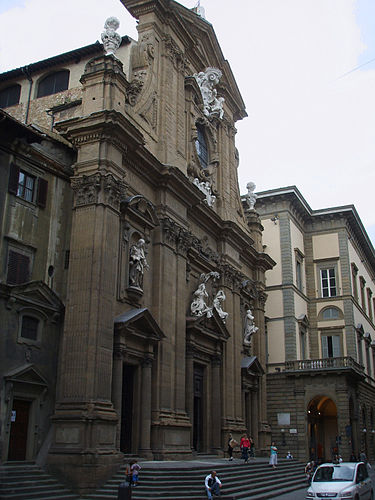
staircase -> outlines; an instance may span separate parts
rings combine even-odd
[[[45,472],[33,462],[11,462],[0,467],[0,500],[59,500],[73,500],[80,498],[72,493],[52,477]]]
[[[239,461],[216,460],[214,461],[199,461],[170,463],[162,462],[141,462],[140,481],[138,486],[132,489],[132,500],[164,500],[181,499],[201,500],[207,498],[204,486],[204,478],[214,468],[223,484],[222,493],[223,500],[226,498],[258,500],[274,498],[299,489],[307,487],[304,472],[304,466],[296,461],[286,460],[280,460],[277,469],[273,469],[268,466],[268,460],[262,459],[257,459],[246,465]],[[117,499],[118,486],[125,478],[124,467],[95,493],[87,496],[85,500],[102,500]]]

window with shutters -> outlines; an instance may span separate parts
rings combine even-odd
[[[8,253],[7,278],[7,283],[13,285],[25,283],[30,281],[30,256],[10,249]]]
[[[341,336],[339,333],[335,334],[328,334],[322,333],[321,337],[322,353],[322,357],[325,358],[341,357]]]
[[[28,171],[20,168],[16,165],[11,165],[8,184],[8,191],[13,194],[31,203],[35,203],[42,208],[46,208],[48,185],[48,181],[40,177],[37,177]]]
[[[18,104],[19,102],[21,90],[21,86],[17,84],[18,85],[13,85],[6,88],[0,91],[0,109],[4,108]]]
[[[42,97],[54,94],[68,89],[69,83],[69,70],[63,70],[51,74],[47,76],[40,81],[38,86],[37,97]]]

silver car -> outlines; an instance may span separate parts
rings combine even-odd
[[[306,499],[329,498],[359,500],[373,500],[373,487],[372,482],[369,476],[367,466],[362,462],[357,463],[347,462],[343,462],[339,464],[325,463],[318,467],[314,475],[310,486],[306,495]]]

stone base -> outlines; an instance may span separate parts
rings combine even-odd
[[[55,454],[50,454],[48,458],[47,471],[58,478],[62,482],[75,492],[81,496],[92,492],[103,485],[119,468],[124,462],[123,453],[116,451],[109,454],[87,453],[78,455],[74,454],[59,455]]]

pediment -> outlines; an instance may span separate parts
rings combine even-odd
[[[21,303],[30,307],[36,307],[55,312],[61,312],[64,307],[64,305],[60,299],[50,287],[41,281],[33,281],[20,285],[7,285],[8,288],[9,298],[12,302]]]
[[[132,332],[134,334],[139,337],[143,337],[147,340],[157,342],[165,338],[165,334],[162,331],[150,312],[147,308],[143,308],[139,309],[131,309],[114,318],[114,323],[115,331],[120,333],[124,331]]]
[[[246,356],[242,358],[241,363],[241,369],[245,370],[248,374],[253,375],[264,375],[265,372],[256,356]]]
[[[37,369],[34,365],[27,364],[17,368],[5,375],[5,379],[8,381],[20,383],[37,385],[46,387],[48,385],[46,380]]]
[[[205,315],[198,317],[188,317],[186,324],[187,332],[191,332],[196,331],[206,335],[212,338],[226,342],[230,338],[230,334],[228,330],[215,309],[213,309],[211,318],[209,318]]]
[[[127,215],[128,220],[136,221],[142,225],[152,229],[159,225],[159,220],[156,214],[155,208],[153,204],[142,195],[135,195],[125,199],[121,201],[121,209],[122,213]]]

